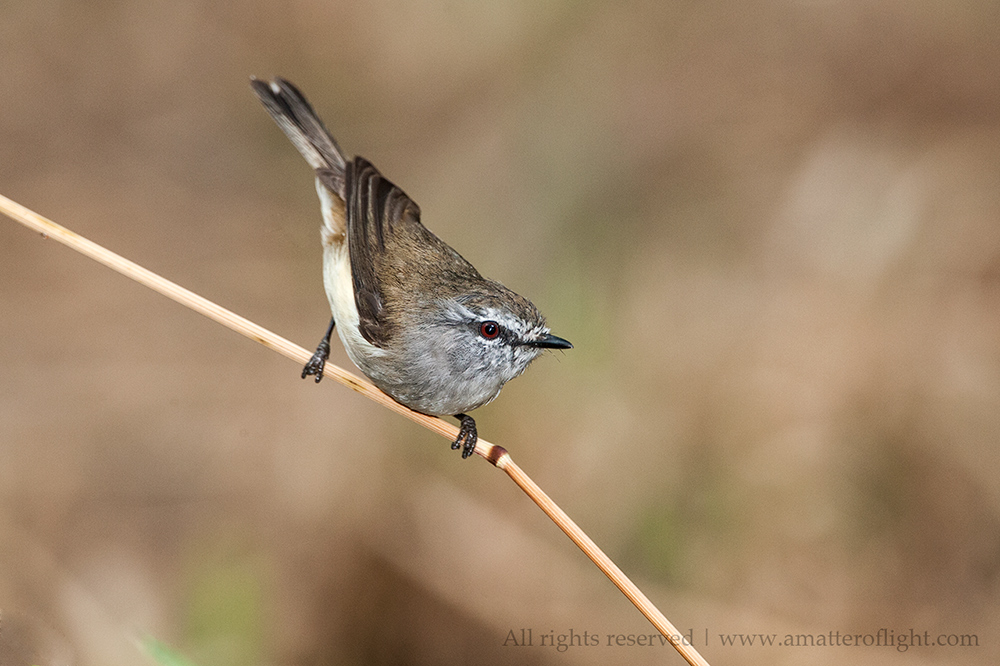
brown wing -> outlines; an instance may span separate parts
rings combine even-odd
[[[381,259],[393,235],[407,225],[419,224],[420,209],[404,192],[382,176],[374,166],[362,157],[356,157],[346,172],[346,201],[348,244],[355,298],[359,316],[359,329],[363,337],[374,345],[382,347],[393,334],[392,326],[386,316],[385,289],[379,278],[379,268],[385,264]]]

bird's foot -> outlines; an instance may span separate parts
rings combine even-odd
[[[462,458],[464,459],[469,457],[474,453],[478,437],[476,424],[473,418],[464,414],[456,414],[455,417],[459,419],[461,423],[458,436],[452,444],[452,449],[456,450],[462,447]]]
[[[315,375],[317,383],[321,381],[326,362],[329,356],[330,350],[330,346],[327,340],[323,340],[319,345],[310,359],[305,365],[301,375],[303,379],[310,375]]]

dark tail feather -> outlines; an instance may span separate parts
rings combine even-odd
[[[251,76],[251,87],[268,112],[306,160],[314,169],[333,172],[334,180],[343,180],[346,167],[346,162],[338,145],[317,115],[305,97],[293,84],[279,77],[267,83]]]

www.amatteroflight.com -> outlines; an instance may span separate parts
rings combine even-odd
[[[879,648],[892,648],[899,652],[905,652],[912,648],[975,648],[981,646],[977,633],[943,633],[926,630],[918,631],[912,628],[901,630],[881,628],[873,632],[831,630],[827,632],[797,633],[750,633],[713,631],[707,628],[697,631],[693,628],[669,639],[657,632],[641,633],[624,633],[569,629],[558,631],[551,629],[546,631],[530,628],[513,628],[508,631],[502,644],[506,647],[526,647],[553,648],[561,653],[573,648],[639,648],[670,647],[673,642],[693,646],[697,640],[702,646],[720,646],[726,648],[840,648],[844,647]]]

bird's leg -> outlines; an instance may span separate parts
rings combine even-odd
[[[310,359],[304,367],[301,375],[303,379],[310,375],[316,375],[315,382],[320,382],[323,376],[323,371],[330,352],[330,340],[335,324],[335,320],[331,318],[327,331]]]
[[[452,449],[462,448],[462,459],[470,457],[474,452],[478,438],[476,423],[473,418],[465,414],[456,414],[455,417],[461,421],[459,433],[456,439],[452,444]]]

